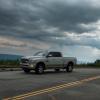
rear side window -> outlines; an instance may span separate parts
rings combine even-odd
[[[50,55],[52,57],[62,57],[61,53],[59,52],[51,52],[47,55]]]

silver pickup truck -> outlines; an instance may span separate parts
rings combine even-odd
[[[34,56],[29,56],[23,57],[22,56],[21,61],[20,63],[21,67],[25,73],[29,73],[31,70],[35,70],[36,73],[41,74],[45,71],[43,70],[50,69],[54,69],[55,71],[59,71],[61,69],[66,69],[67,72],[71,72],[73,71],[73,67],[76,63],[77,61],[75,57],[63,57],[61,52],[49,51],[39,51],[41,52],[36,52],[38,53],[34,54]]]

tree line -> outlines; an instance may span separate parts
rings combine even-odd
[[[100,60],[97,60],[93,63],[89,63],[83,64],[85,63],[81,64],[76,65],[79,67],[98,67],[99,69],[100,65]]]
[[[0,68],[4,68],[8,67],[7,68],[11,67],[15,68],[13,67],[17,68],[15,67],[20,67],[20,60],[18,59],[16,60],[0,60]]]
[[[20,60],[18,59],[16,60],[0,60],[0,68],[11,68],[14,67],[12,68],[20,67]],[[85,63],[82,64],[78,64],[75,66],[80,67],[100,67],[100,60],[96,60],[94,63],[90,63],[84,64]]]

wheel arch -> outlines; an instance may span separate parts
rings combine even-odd
[[[44,71],[46,68],[45,63],[43,62],[37,62],[35,69],[36,68],[37,68],[39,64],[43,64],[44,66]]]
[[[74,65],[74,62],[73,61],[69,61],[67,64],[67,66],[70,64]]]

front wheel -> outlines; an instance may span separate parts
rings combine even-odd
[[[35,70],[36,74],[43,74],[44,72],[44,65],[42,64],[38,64]]]
[[[66,69],[67,72],[72,72],[73,70],[73,64],[71,63],[69,63]]]

